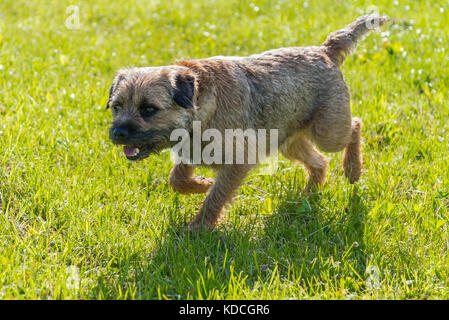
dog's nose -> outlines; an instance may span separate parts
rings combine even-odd
[[[129,133],[129,131],[127,129],[123,128],[114,128],[112,132],[113,136],[116,138],[123,138],[121,139],[128,137]]]

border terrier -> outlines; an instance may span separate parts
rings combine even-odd
[[[308,173],[307,191],[324,183],[328,162],[327,158],[318,151],[337,152],[344,150],[343,161],[344,173],[350,183],[354,183],[361,177],[362,161],[360,146],[361,119],[351,117],[350,104],[350,93],[339,67],[360,38],[387,21],[387,17],[375,15],[364,15],[345,28],[330,34],[321,46],[281,48],[246,57],[219,57],[177,62],[171,66],[124,69],[118,71],[109,92],[107,107],[112,109],[113,122],[109,132],[110,138],[114,144],[123,145],[124,153],[129,160],[139,160],[164,149],[173,147],[175,143],[170,137],[173,130],[181,128],[191,132],[194,121],[201,121],[201,130],[212,128],[222,132],[228,129],[277,129],[278,149],[286,158],[303,164]],[[218,172],[214,183],[213,179],[196,177],[193,164],[184,161],[175,164],[170,174],[169,185],[180,193],[208,193],[196,217],[188,226],[188,230],[213,229],[224,206],[230,203],[234,194],[254,164],[215,164],[209,165]]]

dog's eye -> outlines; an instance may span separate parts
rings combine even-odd
[[[155,107],[151,105],[146,105],[141,108],[141,113],[143,117],[148,117],[154,114],[154,113],[159,110]]]
[[[117,113],[117,112],[121,111],[123,107],[122,106],[122,105],[117,104],[112,106],[113,111]]]

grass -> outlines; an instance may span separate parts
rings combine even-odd
[[[175,232],[194,216],[204,196],[184,196],[169,190],[167,179],[170,168],[169,151],[137,163],[128,162],[109,141],[106,133],[112,116],[104,108],[114,72],[124,66],[166,65],[178,59],[225,55],[245,55],[283,46],[319,45],[330,32],[343,27],[372,6],[372,1],[351,1],[341,5],[334,1],[172,1],[70,1],[4,0],[0,3],[0,299],[391,299],[449,299],[449,172],[448,145],[449,41],[449,6],[446,1],[376,1],[379,11],[396,21],[361,42],[355,53],[345,61],[342,70],[351,89],[353,114],[363,119],[365,171],[357,186],[350,186],[342,176],[341,153],[328,155],[332,160],[327,182],[319,194],[309,199],[300,195],[306,179],[304,171],[282,158],[278,174],[264,177],[254,172],[247,179],[216,231],[192,237]],[[66,27],[72,4],[79,6],[79,30]],[[209,170],[200,170],[201,174],[212,175]]]

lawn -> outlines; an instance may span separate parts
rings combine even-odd
[[[133,164],[107,138],[112,114],[104,109],[114,71],[126,66],[163,66],[177,60],[222,55],[246,55],[277,47],[319,45],[329,33],[343,27],[365,12],[373,10],[371,1],[254,1],[95,1],[46,1],[2,0],[0,4],[0,299],[449,299],[449,109],[447,105],[449,90],[449,6],[447,1],[375,1],[378,11],[391,17],[392,22],[363,40],[341,68],[352,93],[352,112],[363,120],[364,174],[356,186],[349,185],[342,174],[341,153],[327,155],[332,159],[326,183],[319,193],[306,198],[301,191],[307,181],[304,170],[281,157],[277,174],[261,175],[257,169],[249,175],[215,231],[193,236],[179,232],[199,208],[204,195],[181,195],[169,189],[170,154],[168,150]],[[213,172],[202,168],[198,173],[212,177]]]

